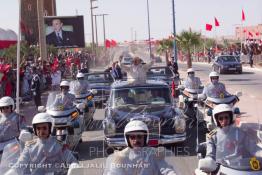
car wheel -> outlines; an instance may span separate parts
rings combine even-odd
[[[104,142],[103,144],[104,148],[104,153],[108,154],[106,155],[108,156],[114,153],[114,148],[113,147],[109,147],[105,141]]]

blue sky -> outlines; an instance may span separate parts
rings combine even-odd
[[[253,25],[262,24],[262,0],[175,0],[176,18],[176,23],[177,33],[184,29],[188,29],[191,27],[192,30],[199,31],[206,35],[211,36],[218,35],[216,36],[229,35],[233,35],[235,26],[241,23],[241,10],[244,9],[246,17],[245,25]],[[133,31],[133,39],[136,30],[137,39],[148,39],[147,25],[146,0],[99,0],[92,3],[99,8],[94,9],[94,14],[108,13],[109,15],[105,17],[106,27],[106,37],[118,41],[131,40],[131,31]],[[172,33],[172,0],[149,0],[150,12],[151,37],[158,39],[166,37]],[[85,40],[90,43],[91,39],[90,0],[57,0],[57,16],[84,15],[85,31]],[[1,0],[0,13],[0,27],[6,29],[11,29],[17,32],[18,16],[18,0]],[[216,32],[205,32],[205,23],[214,23],[214,15],[219,21],[221,26],[216,29]],[[102,17],[98,17],[98,38],[101,43],[103,39]]]

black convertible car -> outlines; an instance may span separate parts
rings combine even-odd
[[[186,140],[186,124],[185,119],[179,109],[175,107],[175,103],[171,97],[170,88],[164,81],[149,80],[145,83],[141,84],[135,84],[124,81],[114,82],[111,87],[111,91],[105,112],[105,118],[103,121],[103,125],[106,144],[110,147],[117,148],[126,146],[124,138],[124,129],[127,123],[131,120],[142,120],[147,124],[150,131],[149,141],[149,145],[156,146],[154,145],[172,144],[178,142],[182,142]]]

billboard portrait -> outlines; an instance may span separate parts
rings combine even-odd
[[[84,32],[83,16],[72,16],[68,17],[58,16],[47,16],[49,17],[45,17],[45,23],[46,43],[49,45],[53,45],[56,47],[62,47],[66,48],[73,47],[85,47]]]

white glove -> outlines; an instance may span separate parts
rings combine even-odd
[[[216,170],[217,166],[215,161],[210,157],[205,157],[207,158],[201,159],[199,160],[198,167],[199,169],[204,171],[205,172],[212,172]]]
[[[29,141],[33,139],[33,137],[31,133],[29,131],[25,130],[21,130],[19,137],[19,141],[20,140],[25,143],[27,141]]]

